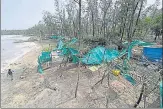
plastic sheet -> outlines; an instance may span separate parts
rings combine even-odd
[[[51,36],[51,39],[63,39],[65,37],[61,36]]]
[[[128,60],[129,60],[132,54],[132,49],[133,47],[138,45],[139,46],[149,46],[154,45],[154,43],[146,42],[138,40],[134,40],[136,41],[132,41],[129,45],[127,49],[128,53]],[[127,47],[128,43],[127,42],[124,43]]]
[[[52,59],[51,52],[42,52],[40,56],[38,58],[38,71],[39,73],[43,73],[43,70],[41,65],[44,63],[51,61],[52,61]]]
[[[161,47],[159,48],[148,47],[144,47],[143,50],[143,55],[149,60],[153,62],[159,62],[160,61],[161,63],[162,57],[162,48]]]
[[[136,83],[136,82],[130,75],[126,74],[124,75],[123,75],[125,79],[131,83],[133,85],[137,84]]]
[[[100,64],[104,61],[110,61],[116,58],[117,56],[118,58],[119,52],[116,50],[110,50],[100,46],[97,47],[91,50],[85,55],[84,55],[82,59],[81,58],[82,63],[89,65],[96,65]]]

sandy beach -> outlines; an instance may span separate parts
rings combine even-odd
[[[11,62],[7,64],[9,64],[1,74],[1,107],[4,108],[19,108],[26,107],[27,103],[28,103],[32,100],[35,100],[37,96],[39,96],[40,93],[46,89],[44,82],[45,81],[42,77],[37,71],[37,67],[38,63],[37,62],[39,54],[40,56],[41,51],[43,48],[48,46],[47,42],[46,41],[42,43],[34,42],[30,42],[20,43],[25,45],[23,46],[26,47],[25,44],[28,44],[28,49],[22,49],[24,50],[22,54],[10,61]],[[13,74],[13,80],[12,82],[10,77],[7,77],[7,69],[10,68],[14,71]],[[50,42],[53,43],[50,45],[55,45],[54,42]],[[49,40],[48,43],[50,43]],[[42,104],[37,104],[40,105]]]
[[[7,72],[1,73],[1,106],[5,108],[8,107],[19,107],[14,105],[20,105],[22,104],[17,101],[13,101],[15,100],[19,100],[21,101],[20,102],[25,102],[18,97],[24,97],[24,95],[21,95],[21,92],[17,91],[24,87],[29,88],[28,83],[30,83],[30,81],[24,81],[24,79],[20,79],[20,77],[26,78],[30,77],[30,73],[35,73],[36,75],[37,62],[37,58],[40,53],[41,49],[41,47],[40,45],[35,43],[36,44],[31,44],[32,46],[29,45],[30,50],[29,48],[27,51],[24,51],[24,54],[16,59],[12,60],[8,67],[6,68],[10,68],[14,71],[13,74],[13,81],[11,81],[10,77],[7,77]],[[15,93],[18,93],[18,95],[16,94]],[[23,90],[25,90],[24,88]],[[15,89],[15,92],[14,91]]]
[[[24,43],[22,44],[24,45],[18,45],[17,47],[21,48],[19,47],[24,48],[22,50],[20,49],[20,53],[18,54],[15,53],[15,57],[14,58],[5,60],[6,65],[3,67],[2,66],[1,73],[4,73],[8,70],[6,69],[12,68],[10,69],[14,69],[15,66],[14,65],[22,64],[21,65],[25,62],[22,61],[26,59],[22,59],[28,54],[30,54],[31,51],[35,49],[37,49],[38,44],[37,46],[34,42],[26,42]]]
[[[102,77],[105,72],[105,67],[102,67],[98,70],[92,71],[87,68],[82,67],[78,68],[75,64],[69,63],[64,67],[58,69],[59,65],[61,59],[59,58],[52,60],[52,65],[50,69],[44,70],[44,72],[41,76],[37,71],[37,60],[38,56],[41,52],[43,44],[39,44],[35,43],[35,46],[31,46],[31,50],[26,53],[16,61],[8,66],[14,70],[14,77],[13,81],[8,77],[7,79],[6,73],[1,73],[1,107],[4,108],[107,108],[105,107],[112,108],[118,108],[122,107],[127,108],[133,107],[133,106],[137,100],[137,98],[140,94],[141,84],[137,86],[128,85],[129,82],[123,78],[118,79],[111,74],[110,85],[108,88],[108,80],[109,79],[105,78],[102,83],[97,84],[94,88],[92,88]],[[157,94],[150,94],[147,99],[147,103],[150,104],[157,100],[158,98]],[[75,93],[77,81],[78,74],[79,70],[80,70],[79,76],[79,84],[77,93],[77,97],[75,99]],[[143,108],[143,102],[138,106]],[[46,41],[45,45],[48,45],[48,43]],[[106,105],[108,101],[108,105]]]

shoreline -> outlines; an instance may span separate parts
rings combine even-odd
[[[54,42],[50,41],[41,42],[36,41],[34,46],[31,46],[31,49],[29,50],[25,50],[24,54],[21,56],[16,60],[12,62],[13,63],[9,65],[8,68],[10,67],[14,72],[13,73],[13,79],[11,82],[11,78],[6,76],[7,72],[1,73],[1,96],[2,94],[1,101],[1,106],[4,108],[21,108],[23,107],[33,99],[33,100],[45,89],[44,82],[44,78],[40,77],[40,73],[37,72],[37,68],[38,62],[37,64],[38,58],[38,57],[44,47],[48,47],[50,45],[47,43],[51,43],[54,44]],[[26,47],[24,48],[26,49]]]
[[[38,43],[34,42],[27,42],[26,45],[22,46],[25,47],[22,51],[22,53],[18,55],[14,58],[10,60],[5,60],[5,64],[7,64],[3,67],[1,64],[2,69],[1,67],[1,74],[5,73],[7,70],[7,69],[11,68],[12,70],[13,65],[19,65],[24,56],[29,54],[32,50],[39,49],[40,47],[40,45]],[[31,43],[30,44],[30,45],[27,44]]]
[[[22,100],[25,99],[29,97],[30,93],[29,92],[29,96],[25,91],[23,95],[22,92],[22,90],[30,91],[29,88],[31,88],[30,85],[26,84],[26,83],[33,83],[30,81],[36,80],[31,78],[33,78],[32,74],[33,75],[38,75],[35,70],[35,69],[37,65],[37,58],[40,53],[41,49],[41,47],[38,42],[33,45],[33,43],[30,48],[31,49],[26,50],[26,48],[23,53],[18,57],[11,62],[6,68],[6,69],[9,68],[14,71],[13,74],[13,81],[11,81],[10,77],[7,77],[7,72],[5,71],[2,73],[1,71],[1,96],[2,94],[1,101],[1,106],[5,108],[8,107],[13,107],[17,108],[21,105],[22,101],[24,102],[26,102]],[[21,98],[21,97],[25,97],[26,98]],[[21,88],[24,87],[24,89]],[[20,104],[19,103],[17,102],[20,102]],[[27,82],[25,83],[23,82]],[[32,92],[31,94],[33,94]],[[30,97],[32,97],[31,95]],[[24,78],[21,78],[22,77]]]

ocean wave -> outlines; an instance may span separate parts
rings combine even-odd
[[[18,60],[18,59],[22,57],[28,52],[33,49],[34,46],[35,48],[35,43],[33,42],[26,42],[22,44],[18,44],[12,43],[11,40],[9,44],[11,44],[9,47],[7,42],[7,44],[1,43],[4,44],[3,47],[4,50],[2,50],[1,55],[2,56],[1,59],[1,73],[2,73],[6,72],[10,65],[11,64],[12,64]],[[9,38],[13,37],[14,41],[15,39],[14,37],[17,37],[17,36],[5,36],[8,37],[7,39],[6,37],[5,41],[8,41],[8,39]],[[21,36],[19,36],[19,37],[23,37]]]

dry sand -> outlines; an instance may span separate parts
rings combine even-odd
[[[37,73],[37,58],[41,51],[41,46],[37,46],[29,52],[11,66],[15,69],[14,78],[11,82],[10,78],[6,78],[6,75],[2,74],[1,85],[1,104],[2,108],[60,108],[107,108],[105,107],[112,108],[122,108],[122,107],[126,108],[133,107],[133,106],[137,100],[138,95],[139,97],[141,85],[138,85],[137,88],[131,86],[124,83],[125,80],[120,78],[119,80],[111,74],[110,86],[112,87],[108,87],[108,81],[106,77],[102,83],[98,84],[93,90],[92,87],[95,83],[101,79],[105,69],[100,69],[100,73],[99,71],[92,72],[84,67],[80,68],[80,72],[79,85],[78,89],[77,98],[75,98],[75,92],[77,80],[77,75],[79,70],[76,66],[72,64],[68,64],[67,67],[62,68],[58,69],[59,64],[55,62],[60,59],[54,59],[52,65],[50,69],[45,70],[43,76]],[[153,100],[156,100],[158,97],[151,95]],[[121,84],[121,86],[117,85],[117,87],[114,86],[114,84]],[[140,105],[140,107],[143,107],[143,101]],[[147,101],[152,103],[151,98]],[[24,77],[21,79],[20,77]],[[118,89],[122,88],[122,90]]]

